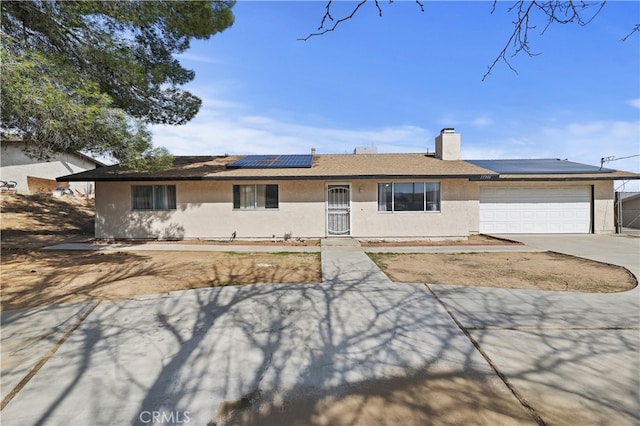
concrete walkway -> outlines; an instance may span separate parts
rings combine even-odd
[[[436,389],[432,399],[435,405],[418,410],[433,420],[481,424],[521,424],[544,421],[549,424],[639,424],[640,344],[638,291],[605,295],[575,294],[391,283],[352,239],[323,240],[322,251],[323,284],[259,285],[192,290],[93,305],[87,303],[29,310],[2,312],[2,396],[6,405],[0,414],[3,425],[48,424],[152,424],[154,416],[164,424],[210,424],[225,401],[256,398],[284,410],[300,399],[338,398],[359,393],[364,383],[376,383],[380,398],[388,398],[384,386],[391,378],[422,373],[433,382],[445,376],[453,383],[474,378],[481,387],[465,386],[466,392]],[[637,246],[626,240],[593,236],[560,239],[516,236],[535,249],[581,253],[624,266],[638,275]],[[309,423],[321,413],[303,412],[297,423]]]
[[[640,425],[640,293],[638,287],[628,292],[609,294],[583,294],[429,285],[432,290],[495,366],[549,424],[587,424]],[[630,237],[605,235],[509,235],[504,237],[523,242],[529,247],[558,252],[625,267],[636,276],[640,277],[640,239]]]

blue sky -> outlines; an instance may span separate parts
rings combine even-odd
[[[173,127],[153,126],[154,144],[167,147],[174,155],[308,153],[313,146],[320,153],[351,153],[356,146],[376,146],[379,152],[422,152],[434,150],[434,139],[443,127],[454,127],[462,137],[462,158],[561,158],[596,165],[606,156],[623,157],[640,154],[640,36],[636,33],[625,42],[620,41],[640,20],[640,2],[609,2],[589,26],[553,25],[541,36],[542,22],[530,34],[530,46],[539,56],[518,55],[510,61],[517,74],[500,62],[483,82],[482,77],[511,34],[513,16],[506,13],[511,2],[500,2],[492,15],[492,2],[424,2],[424,12],[412,1],[381,2],[384,16],[379,17],[373,4],[365,5],[352,20],[344,22],[336,31],[304,41],[297,40],[316,30],[324,13],[324,1],[239,1],[234,8],[235,25],[206,41],[193,41],[191,49],[178,57],[183,65],[196,72],[196,78],[186,87],[204,100],[200,113],[188,125]],[[608,163],[608,167],[640,172],[640,157]],[[335,17],[356,3],[336,2]]]

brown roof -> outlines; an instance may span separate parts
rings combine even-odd
[[[311,168],[227,168],[227,166],[244,156],[182,156],[174,157],[173,167],[165,171],[153,173],[138,172],[133,170],[122,169],[118,166],[111,166],[58,178],[65,181],[123,181],[178,180],[246,180],[321,179],[346,179],[423,177],[454,178],[458,177],[471,178],[487,175],[498,177],[496,173],[463,161],[444,161],[422,154],[331,154],[327,155],[314,155]]]
[[[172,168],[165,171],[152,173],[140,172],[115,166],[104,167],[58,178],[59,181],[146,181],[179,180],[282,180],[319,179],[346,180],[376,178],[374,179],[431,178],[464,178],[472,180],[525,180],[529,181],[570,180],[609,180],[640,179],[640,174],[618,171],[599,173],[562,174],[558,173],[532,174],[501,174],[462,160],[454,161],[444,161],[422,153],[412,154],[331,154],[313,155],[312,167],[300,168],[231,168],[227,166],[245,156],[175,156]]]

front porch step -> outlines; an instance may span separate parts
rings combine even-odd
[[[360,242],[356,239],[348,237],[342,238],[325,238],[321,240],[321,247],[357,247],[357,248],[361,247]]]

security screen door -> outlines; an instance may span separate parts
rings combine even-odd
[[[347,236],[350,235],[350,189],[349,185],[327,185],[327,233],[334,236],[343,235]]]

